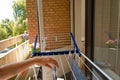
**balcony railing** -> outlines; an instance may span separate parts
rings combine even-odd
[[[0,41],[0,66],[3,65],[10,63],[21,61],[25,59],[29,54],[29,40],[26,40],[23,35],[18,35],[20,36],[13,37],[3,40]]]

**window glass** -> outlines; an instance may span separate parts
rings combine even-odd
[[[104,71],[115,80],[120,80],[120,6],[119,8],[120,4],[120,0],[95,0],[94,11],[95,9],[94,16],[94,62]]]

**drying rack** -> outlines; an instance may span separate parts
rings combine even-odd
[[[36,49],[37,42],[38,36],[36,36],[34,43],[34,48],[33,52],[32,57],[39,56],[43,57],[44,56],[58,56],[59,66],[60,67],[62,71],[61,72],[62,76],[59,76],[59,78],[61,78],[62,79],[58,79],[58,74],[59,74],[58,68],[54,67],[53,68],[52,73],[51,77],[52,76],[52,80],[114,80],[109,76],[95,64],[84,54],[81,51],[78,47],[78,46],[72,33],[70,33],[70,45],[72,45],[73,45],[71,49],[71,46],[70,46],[69,50],[63,50],[65,49],[59,50],[60,49],[45,51],[47,52],[37,52]],[[23,79],[23,77],[21,80],[45,80],[43,79],[39,79],[38,76],[40,73],[41,70],[41,75],[43,71],[42,71],[39,66],[37,71],[35,66],[31,66],[33,67],[29,70],[27,72],[25,76],[27,76]],[[87,76],[85,71],[84,73],[82,69],[81,71],[81,62],[83,66],[84,64],[85,70],[89,72],[90,76]],[[29,78],[29,74],[31,69],[33,70],[34,74],[32,79]],[[69,72],[66,73],[66,70],[64,65],[68,65],[67,69],[68,68],[69,68]],[[16,78],[15,80],[19,80],[21,74],[19,74]],[[55,37],[55,41],[56,41],[59,39]],[[89,65],[92,65],[90,66],[88,66],[88,64],[85,63],[89,63]],[[60,38],[64,39],[61,37],[59,37],[60,40]],[[62,42],[57,43],[59,44]],[[83,59],[81,58],[82,56],[83,58]],[[51,79],[47,79],[50,80],[51,80]],[[46,41],[45,43],[47,43]],[[64,56],[64,60],[63,58]],[[44,71],[46,71],[45,69]],[[49,42],[50,44],[50,41]]]

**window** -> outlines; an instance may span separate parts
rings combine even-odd
[[[95,63],[104,71],[111,77],[115,80],[120,80],[120,61],[119,63],[120,59],[120,0],[94,0],[94,20],[93,24],[94,28],[93,41],[94,41],[93,43],[94,49],[93,47],[94,54],[94,58],[93,58]]]

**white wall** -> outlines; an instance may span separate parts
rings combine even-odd
[[[75,0],[75,38],[77,42],[79,48],[83,48],[83,45],[82,40],[86,39],[85,38],[85,0]]]

